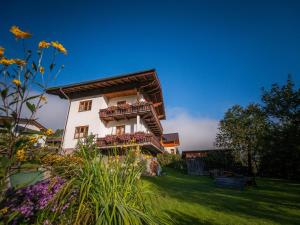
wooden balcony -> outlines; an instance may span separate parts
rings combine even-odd
[[[145,122],[151,131],[153,133],[157,136],[161,136],[162,134],[162,126],[152,103],[145,102],[141,102],[129,105],[131,104],[126,104],[118,106],[113,106],[103,109],[100,110],[99,115],[101,120],[107,123],[110,121],[128,119],[134,118],[138,115],[142,116],[141,117]]]
[[[160,142],[160,141],[154,134],[141,132],[136,132],[136,133],[117,135],[108,135],[105,137],[101,138],[97,138],[96,143],[98,148],[103,149],[122,148],[133,147],[138,145],[144,148],[145,149],[155,153],[160,153],[164,151],[164,149]]]

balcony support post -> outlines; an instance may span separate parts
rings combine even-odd
[[[140,116],[138,113],[137,118],[137,128],[136,129],[138,133],[140,130]]]

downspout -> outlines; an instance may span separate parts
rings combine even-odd
[[[63,150],[63,145],[65,137],[66,129],[67,124],[69,115],[71,102],[69,97],[66,95],[62,89],[61,87],[59,90],[65,97],[69,102],[69,104],[67,116],[65,121],[65,125],[64,126],[62,139],[61,144],[61,150]]]

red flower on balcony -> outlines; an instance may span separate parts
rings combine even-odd
[[[134,138],[136,142],[140,142],[144,140],[146,135],[144,132],[138,132],[134,133]]]
[[[118,141],[120,141],[122,143],[127,143],[131,141],[132,139],[131,135],[129,134],[121,134],[123,135],[118,135],[117,137]]]
[[[105,109],[105,110],[107,114],[110,114],[114,112],[117,108],[117,106],[111,106]]]
[[[117,136],[115,135],[106,135],[105,138],[104,137],[106,143],[108,144],[112,144],[116,142],[117,140]]]

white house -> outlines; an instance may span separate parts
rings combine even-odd
[[[170,154],[179,154],[179,145],[180,147],[179,134],[177,133],[169,133],[167,134],[163,134],[162,137],[162,144],[164,148],[165,152],[169,153]]]
[[[165,118],[165,112],[162,92],[160,82],[156,74],[156,70],[150,70],[102,79],[50,88],[47,91],[48,94],[58,95],[60,97],[69,100],[69,108],[64,131],[62,147],[65,151],[70,152],[76,147],[78,140],[91,134],[95,135],[98,148],[103,149],[120,148],[125,146],[138,145],[154,154],[162,152],[163,148],[160,142],[163,131],[160,120]]]
[[[48,129],[45,127],[37,121],[32,119],[22,118],[20,118],[17,126],[13,127],[13,130],[15,134],[20,134],[37,135],[35,136],[42,134]],[[2,116],[0,116],[0,129],[2,129],[5,127],[5,123],[8,122],[9,124],[12,120],[12,117]],[[43,135],[42,137],[38,139],[37,145],[40,146],[44,146],[46,137]]]

